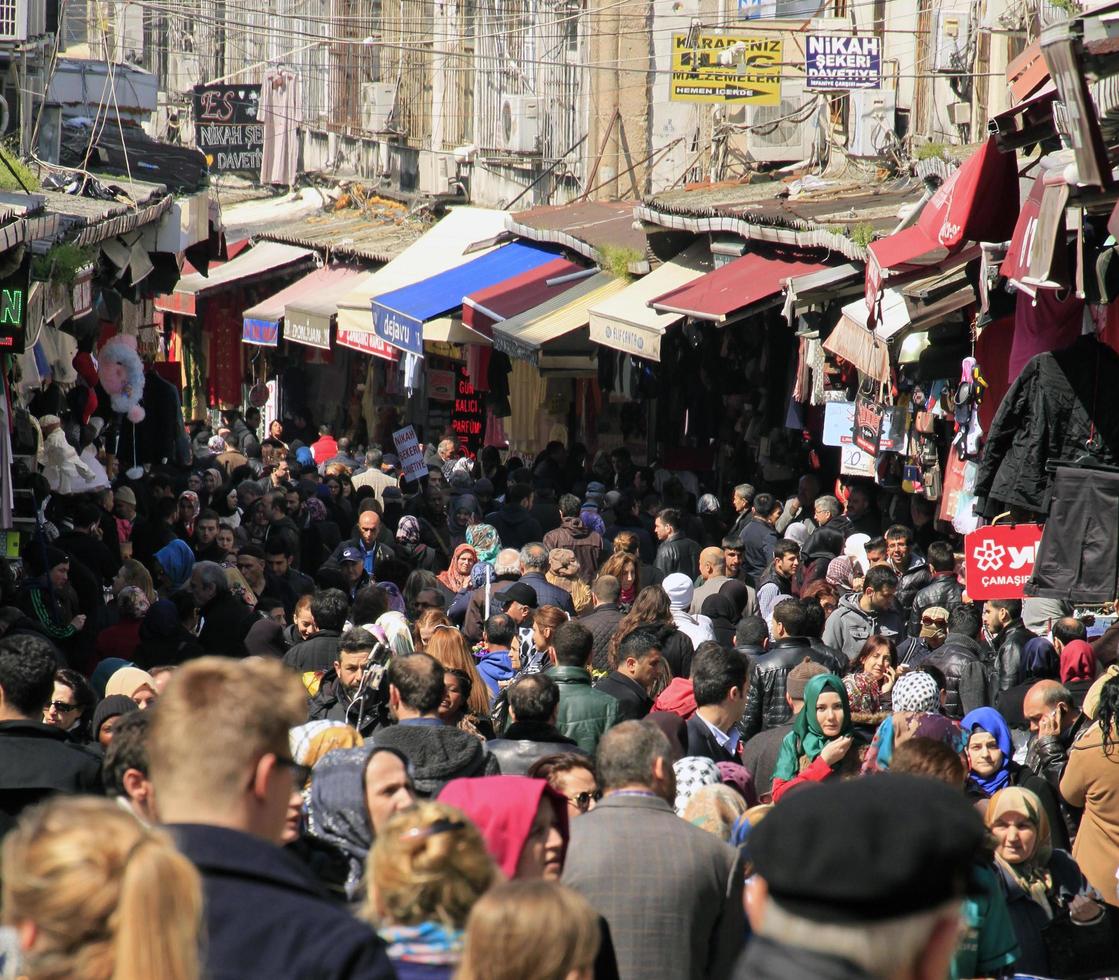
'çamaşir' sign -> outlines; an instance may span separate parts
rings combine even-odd
[[[229,85],[197,85],[193,91],[193,111],[196,146],[207,156],[211,172],[260,174],[264,143],[264,127],[257,119],[261,86],[257,84]]]
[[[986,526],[965,536],[965,563],[966,589],[969,597],[976,600],[997,599],[1020,599],[1024,597],[1024,586],[1033,573],[1042,532],[1042,526],[1035,524]]]

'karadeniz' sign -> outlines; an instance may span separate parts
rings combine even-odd
[[[264,126],[258,122],[257,115],[260,99],[260,85],[245,84],[241,85],[214,85],[196,86],[193,91],[193,109],[196,145],[206,155],[211,172],[238,172],[258,175],[261,169],[264,141]]]
[[[806,88],[810,90],[842,91],[852,89],[879,88],[881,84],[881,55],[880,38],[871,36],[846,36],[810,35],[806,37],[805,60]]]

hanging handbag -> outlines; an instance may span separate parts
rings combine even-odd
[[[1114,926],[1112,921],[1113,913],[1106,909],[1095,921],[1082,924],[1072,919],[1066,906],[1057,906],[1052,920],[1042,928],[1042,935],[1049,957],[1049,975],[1067,980],[1076,980],[1114,975],[1119,969],[1119,948],[1116,943]]]

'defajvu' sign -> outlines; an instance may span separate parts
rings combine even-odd
[[[1024,587],[1033,572],[1043,528],[1035,523],[1018,525],[988,526],[968,534],[965,539],[965,557],[966,591],[973,600],[1024,598]]]

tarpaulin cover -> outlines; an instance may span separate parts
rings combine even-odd
[[[463,324],[492,338],[492,325],[537,306],[573,287],[579,280],[577,275],[591,271],[576,263],[560,257],[550,262],[491,286],[471,293],[463,298]]]

